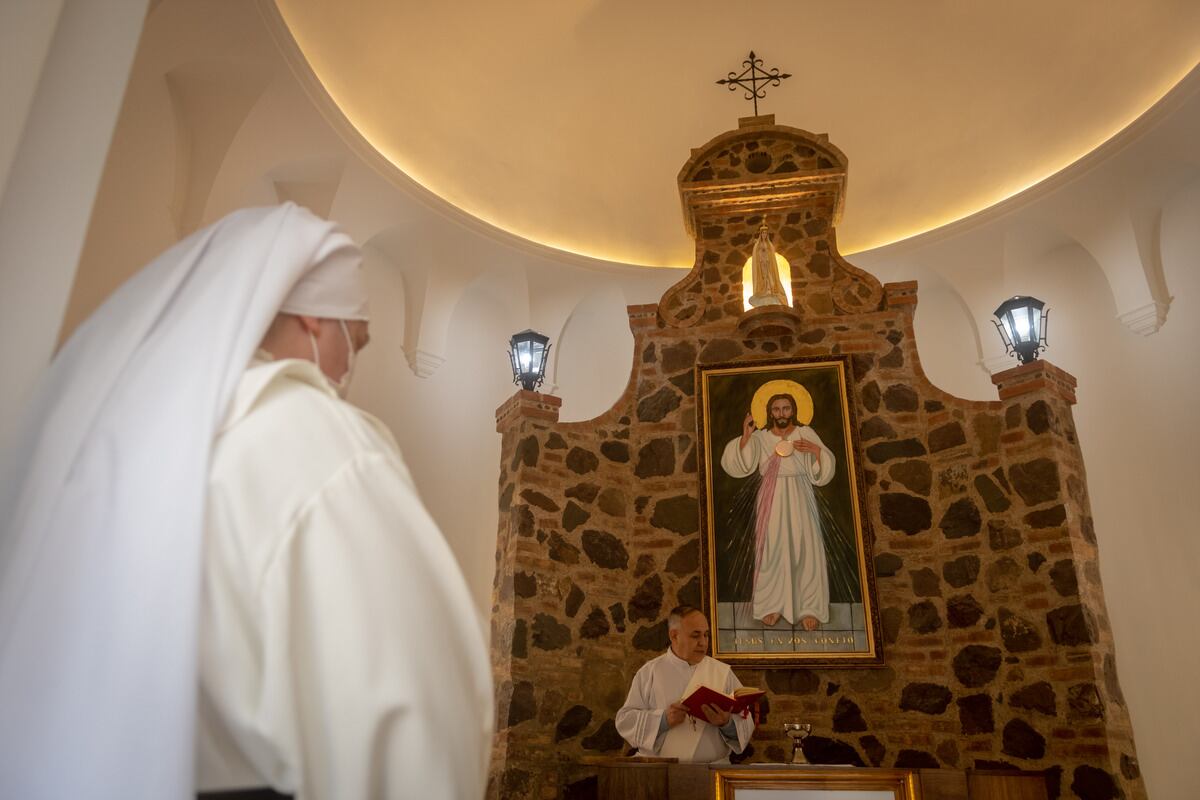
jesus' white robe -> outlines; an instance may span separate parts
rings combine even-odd
[[[767,429],[754,431],[743,448],[738,437],[728,443],[721,458],[721,467],[733,478],[744,478],[758,470],[763,477],[757,502],[755,574],[753,584],[753,617],[760,620],[769,614],[778,613],[792,625],[808,615],[823,623],[829,621],[829,583],[826,554],[813,487],[826,485],[833,479],[836,466],[834,457],[810,426],[797,426],[784,438]],[[773,450],[780,441],[797,441],[803,439],[821,448],[819,460],[815,454],[796,452],[781,457]]]
[[[338,398],[312,363],[291,360],[253,364],[243,377],[229,415],[215,443],[210,475],[202,611],[197,783],[201,791],[268,786],[302,800],[401,797],[444,798],[483,797],[492,729],[491,677],[482,628],[455,558],[418,498],[395,443],[381,423]]]
[[[726,738],[718,728],[706,722],[689,718],[673,728],[667,728],[664,719],[668,706],[681,700],[702,684],[731,695],[742,685],[728,665],[707,656],[697,665],[691,665],[668,649],[665,653],[651,660],[641,667],[634,677],[627,699],[615,718],[617,730],[628,743],[638,748],[638,755],[677,758],[682,762],[708,763],[726,760],[730,752],[742,753],[749,741],[755,726],[752,717],[731,716],[737,737]]]

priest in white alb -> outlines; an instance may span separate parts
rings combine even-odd
[[[672,609],[668,619],[669,650],[640,667],[635,676],[625,703],[615,716],[616,727],[621,736],[643,756],[675,758],[682,762],[702,763],[727,762],[730,753],[744,752],[754,730],[754,722],[750,715],[731,714],[711,705],[704,705],[705,721],[690,717],[687,708],[680,702],[701,685],[732,696],[742,685],[729,666],[708,656],[710,633],[708,621],[701,611],[688,605]]]

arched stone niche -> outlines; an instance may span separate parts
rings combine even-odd
[[[677,603],[701,605],[695,367],[705,363],[841,353],[852,358],[886,665],[877,669],[738,670],[743,683],[768,688],[770,723],[756,732],[749,760],[782,760],[786,747],[779,720],[803,719],[815,727],[806,751],[813,762],[890,766],[1046,769],[1052,798],[1144,797],[1128,715],[1115,672],[1114,647],[1102,593],[1084,467],[1072,417],[1075,379],[1043,360],[994,375],[997,401],[964,401],[934,387],[922,372],[913,333],[916,283],[882,284],[838,255],[835,233],[846,183],[846,158],[825,138],[756,116],[694,151],[678,178],[686,223],[697,239],[697,263],[656,305],[629,307],[635,350],[629,384],[611,410],[588,422],[558,423],[558,398],[520,391],[497,411],[497,430],[503,435],[492,633],[498,724],[490,793],[495,798],[546,798],[582,791],[594,774],[585,757],[625,752],[613,722],[636,668],[667,646],[665,614]],[[748,337],[740,331],[742,267],[763,220],[793,268],[793,304],[802,323],[794,333]]]

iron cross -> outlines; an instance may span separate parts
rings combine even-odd
[[[757,99],[765,99],[765,89],[769,86],[779,86],[781,81],[792,76],[788,73],[780,73],[777,67],[768,71],[762,68],[762,59],[756,57],[754,52],[750,51],[748,59],[742,62],[745,68],[739,75],[730,70],[727,77],[715,82],[720,85],[726,85],[730,91],[735,91],[738,86],[746,91],[745,99],[752,100],[754,105],[754,114],[758,117]]]

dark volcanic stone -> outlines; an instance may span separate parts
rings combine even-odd
[[[893,347],[889,352],[878,361],[881,368],[897,368],[902,367],[904,362],[902,350],[898,347]]]
[[[594,606],[580,628],[580,634],[583,639],[595,639],[605,635],[609,632],[610,628],[608,620],[603,611]]]
[[[900,557],[892,553],[881,553],[875,557],[875,572],[877,577],[893,577],[902,567],[903,563]]]
[[[664,386],[655,393],[642,399],[637,405],[637,418],[643,422],[660,422],[671,412],[679,407],[681,400],[680,396],[670,387]]]
[[[513,579],[513,587],[515,595],[522,598],[530,598],[536,595],[537,591],[537,581],[535,575],[522,571],[514,574]]]
[[[520,681],[514,684],[513,691],[510,703],[507,724],[510,727],[525,721],[532,719],[536,716],[536,705],[534,697],[534,688],[531,682],[525,681]]]
[[[663,595],[663,585],[660,577],[656,574],[646,579],[638,588],[627,604],[629,620],[633,622],[644,620],[648,621],[656,619],[662,607]]]
[[[881,619],[883,630],[884,639],[886,643],[893,644],[898,640],[899,632],[904,619],[904,613],[898,608],[891,607],[883,609],[881,613]]]
[[[1032,552],[1027,555],[1027,564],[1031,572],[1037,573],[1038,570],[1047,560],[1045,556],[1039,552]]]
[[[982,522],[979,510],[969,498],[962,498],[952,503],[943,516],[939,524],[946,538],[952,539],[978,534],[981,529]]]
[[[1013,487],[1029,507],[1057,499],[1060,493],[1058,468],[1054,461],[1044,458],[1039,458],[1025,463],[1013,465],[1009,470],[1009,477]]]
[[[974,583],[978,576],[980,568],[980,560],[978,556],[972,555],[965,555],[943,564],[943,577],[949,585],[958,589]]]
[[[1008,525],[1001,520],[988,520],[989,545],[993,551],[1004,551],[1020,545],[1024,540],[1019,529]]]
[[[895,431],[890,424],[880,417],[872,417],[865,421],[861,427],[860,434],[862,440],[866,441],[877,438],[891,438],[896,435]]]
[[[519,797],[524,796],[530,791],[530,783],[533,777],[528,771],[515,767],[510,767],[505,769],[501,779],[501,795],[505,797]]]
[[[935,572],[929,568],[921,568],[910,571],[910,578],[914,594],[919,597],[941,597],[940,581]]]
[[[1026,411],[1026,421],[1029,428],[1034,434],[1042,434],[1052,429],[1055,425],[1054,415],[1048,404],[1043,400],[1036,400]]]
[[[584,531],[582,537],[582,543],[584,551],[592,561],[598,566],[609,569],[627,569],[629,556],[625,547],[615,536],[606,532],[588,529]]]
[[[699,566],[699,539],[692,539],[681,546],[671,555],[666,564],[666,571],[681,577],[695,572]]]
[[[1047,681],[1040,681],[1024,687],[1012,693],[1009,698],[1009,705],[1013,707],[1034,710],[1049,716],[1056,716],[1056,696],[1052,686]]]
[[[1068,688],[1067,699],[1069,714],[1073,719],[1100,719],[1103,715],[1103,708],[1102,701],[1094,684],[1089,682],[1074,685]]]
[[[572,582],[570,591],[569,591],[564,603],[564,611],[569,618],[574,618],[578,611],[585,597],[581,588]]]
[[[589,520],[591,514],[572,501],[568,501],[567,505],[563,513],[562,520],[563,528],[569,532],[573,530]]]
[[[558,742],[572,738],[582,732],[592,720],[592,711],[583,705],[574,705],[565,712],[556,725],[554,742]]]
[[[656,504],[650,522],[656,527],[663,528],[681,535],[688,535],[699,531],[698,499],[689,495],[679,495],[659,500]]]
[[[556,531],[552,531],[549,536],[548,554],[551,559],[566,564],[577,564],[580,560],[580,549],[568,542]]]
[[[546,448],[549,450],[567,449],[568,445],[561,435],[557,433],[551,433],[547,439],[546,444]]]
[[[630,449],[628,443],[614,440],[610,440],[603,442],[600,446],[601,454],[611,461],[618,463],[627,463],[630,459]]]
[[[901,749],[898,753],[895,764],[896,768],[929,768],[936,769],[941,766],[935,756],[923,751],[911,749]]]
[[[675,453],[671,438],[660,438],[651,441],[639,450],[638,459],[635,469],[635,474],[640,478],[646,478],[660,476],[669,476],[675,472]]]
[[[942,626],[942,618],[937,612],[937,606],[928,599],[921,602],[912,604],[908,609],[908,626],[918,633],[932,633]]]
[[[882,764],[886,753],[886,748],[879,739],[872,735],[867,735],[860,738],[859,742],[872,765],[877,767]]]
[[[807,330],[797,335],[798,341],[808,344],[816,344],[824,340],[826,333],[825,329],[818,328]],[[860,354],[855,354],[856,358]],[[857,373],[861,375],[865,373]]]
[[[1140,777],[1140,769],[1137,760],[1124,753],[1121,756],[1120,762],[1122,775],[1129,780],[1134,780]]]
[[[669,382],[678,388],[687,397],[692,397],[695,393],[695,376],[693,372],[689,371],[670,378]]]
[[[1006,608],[1000,608],[998,615],[1001,636],[1006,649],[1010,652],[1027,652],[1035,650],[1041,647],[1041,637],[1036,628],[1031,622],[1013,613]]]
[[[865,408],[872,413],[878,412],[881,401],[881,393],[877,383],[872,381],[863,387],[861,394],[862,401]]]
[[[535,522],[532,511],[526,504],[520,504],[514,508],[512,513],[516,523],[516,528],[518,536],[528,537],[533,535]]]
[[[517,619],[514,625],[512,644],[511,651],[514,658],[523,658],[527,657],[527,638],[528,628],[525,619]]]
[[[512,499],[515,487],[513,483],[509,482],[505,487],[501,493],[499,500],[499,509],[503,512],[510,511]]]
[[[619,517],[624,516],[626,512],[626,498],[623,491],[615,487],[610,487],[603,490],[600,494],[598,498],[597,504],[600,510],[609,515]]]
[[[610,606],[608,610],[611,617],[616,628],[619,632],[624,632],[625,628],[624,624],[626,619],[624,605],[618,602]]]
[[[521,498],[531,505],[550,512],[558,512],[559,506],[552,499],[545,495],[532,489],[526,489],[521,492]]]
[[[825,737],[815,736],[808,736],[803,741],[802,750],[807,760],[812,764],[851,764],[855,766],[866,766],[856,749],[849,743]]]
[[[943,714],[952,699],[952,693],[947,687],[932,683],[914,682],[905,686],[901,694],[900,706],[901,710],[911,710],[933,715]]]
[[[1016,587],[1022,575],[1021,569],[1018,563],[1008,556],[999,559],[988,566],[985,572],[986,581],[989,589],[993,592],[1002,592]]]
[[[583,474],[595,470],[599,464],[599,459],[594,453],[579,447],[573,447],[569,452],[566,458],[566,464],[569,469],[578,474]]]
[[[1073,778],[1070,788],[1082,800],[1118,800],[1122,794],[1114,778],[1107,772],[1099,768],[1084,765],[1074,768]]]
[[[699,355],[697,360],[708,363],[731,360],[741,355],[742,349],[735,341],[721,339],[716,339],[705,346]]]
[[[928,437],[930,453],[934,453],[965,444],[966,440],[965,433],[960,423],[955,421],[930,431]]]
[[[951,739],[940,742],[936,749],[937,758],[949,766],[957,765],[960,758],[957,744],[955,740]]]
[[[510,469],[514,470],[521,464],[532,467],[536,465],[539,457],[539,445],[536,436],[531,435],[522,439],[515,448],[513,458],[510,465]]]
[[[959,716],[962,734],[967,735],[994,732],[993,710],[991,697],[986,694],[976,694],[962,697],[956,701],[959,708]]]
[[[657,361],[656,346],[654,342],[652,342],[643,350],[642,359],[643,363],[654,363]]]
[[[689,342],[681,342],[676,344],[664,346],[662,350],[662,369],[665,374],[670,374],[686,369],[690,370],[693,366],[696,359],[697,352],[694,346]]]
[[[1047,613],[1047,622],[1052,640],[1057,644],[1067,646],[1087,645],[1093,642],[1090,626],[1081,605],[1075,604],[1052,610]]]
[[[1063,559],[1055,563],[1049,571],[1052,584],[1060,596],[1067,597],[1077,595],[1078,591],[1077,576],[1073,560],[1069,559]]]
[[[565,496],[569,498],[577,499],[585,503],[592,503],[600,492],[599,485],[584,482],[568,488],[565,492]]]
[[[887,387],[883,394],[883,401],[886,408],[893,412],[917,411],[919,406],[917,393],[910,387],[898,384]]]
[[[882,521],[891,529],[903,531],[910,536],[930,528],[932,523],[932,511],[928,502],[924,499],[901,493],[885,493],[880,496],[880,512]]]
[[[1045,738],[1021,718],[1009,720],[1002,731],[1002,752],[1007,755],[1030,759],[1041,759],[1045,754]]]
[[[544,650],[550,650],[559,649],[569,644],[571,640],[571,631],[567,626],[560,623],[549,614],[539,613],[535,617],[532,629],[533,633],[532,642],[535,647]]]
[[[981,474],[975,477],[974,485],[989,512],[996,513],[1001,513],[1005,511],[1011,506],[1011,502],[1005,495],[997,484],[989,476]]]
[[[633,646],[638,650],[660,651],[664,650],[669,646],[668,627],[667,619],[652,626],[642,626],[633,636]]]
[[[623,750],[624,741],[617,731],[613,719],[607,719],[590,735],[581,740],[581,745],[584,750],[606,752]]]
[[[968,594],[949,598],[947,602],[947,617],[950,628],[963,628],[975,625],[983,615],[983,608],[972,595]]]
[[[1025,515],[1024,522],[1027,527],[1040,529],[1057,527],[1063,524],[1066,519],[1065,507],[1060,504],[1047,509],[1031,512]]]
[[[917,494],[928,496],[932,485],[932,470],[927,462],[915,460],[893,464],[889,469],[889,474],[891,478]]]
[[[699,608],[701,604],[700,583],[700,579],[698,575],[693,577],[677,591],[676,597],[678,605],[686,605]]]
[[[919,440],[910,438],[901,440],[880,442],[866,448],[867,458],[874,463],[881,464],[896,458],[909,458],[926,455],[926,448]]]
[[[797,695],[808,695],[818,693],[821,681],[820,676],[813,671],[801,669],[791,670],[769,670],[765,672],[767,688],[774,694]]]
[[[986,685],[994,679],[1001,664],[1001,651],[997,648],[989,646],[972,644],[962,648],[953,660],[953,669],[958,680],[964,685],[970,687],[978,687]]]
[[[841,733],[863,731],[867,731],[867,726],[860,709],[855,703],[847,698],[843,697],[838,700],[833,716],[833,731]]]

